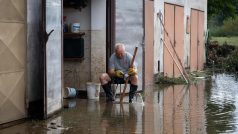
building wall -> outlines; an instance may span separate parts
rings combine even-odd
[[[163,60],[164,53],[163,51],[164,47],[163,44],[160,39],[162,38],[163,40],[164,32],[163,28],[160,22],[158,14],[161,13],[162,15],[162,20],[164,23],[164,4],[167,3],[178,5],[184,7],[184,44],[184,54],[183,59],[181,59],[184,66],[185,67],[189,67],[190,55],[190,33],[186,33],[187,28],[191,26],[189,25],[191,24],[187,25],[187,18],[188,16],[190,20],[190,17],[191,9],[195,9],[199,10],[204,11],[205,16],[204,17],[204,33],[207,29],[207,0],[161,0],[154,0],[154,26],[155,30],[154,35],[154,49],[155,47],[154,54],[154,64],[155,62],[154,69],[154,73],[163,72],[164,69],[163,66],[164,61]],[[158,61],[160,61],[160,66],[158,67]],[[159,72],[158,69],[159,68],[160,68]]]
[[[91,57],[91,81],[94,82],[99,82],[99,77],[101,73],[105,73],[106,71],[106,0],[92,0],[92,2],[91,7],[92,5],[91,14]]]
[[[164,47],[162,41],[161,43],[161,38],[164,39],[163,35],[164,29],[163,31],[163,26],[161,25],[160,20],[158,14],[158,13],[162,13],[163,16],[164,12],[164,1],[162,0],[155,0],[154,3],[154,28],[155,26],[154,33],[154,72],[155,74],[161,72],[163,72],[164,68],[163,70],[163,55],[164,55],[163,51]],[[158,60],[160,64],[159,66],[158,64]]]
[[[207,30],[207,0],[185,0],[185,7],[188,7],[186,8],[185,9],[185,19],[184,17],[185,25],[185,30],[186,32],[186,24],[187,26],[186,20],[188,16],[189,18],[190,23],[191,21],[191,9],[194,9],[199,10],[204,12],[204,32],[208,31]],[[185,32],[185,37],[184,39],[186,44],[185,43],[185,47],[184,50],[185,48],[184,63],[185,67],[190,67],[190,63],[189,63],[191,55],[190,57],[190,42],[191,34]],[[192,24],[188,25],[189,26]],[[203,57],[205,58],[205,56]],[[205,61],[205,59],[203,60]]]

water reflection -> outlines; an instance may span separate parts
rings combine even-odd
[[[115,103],[105,103],[105,97],[98,101],[82,99],[74,100],[69,100],[66,104],[67,109],[52,118],[45,121],[31,121],[6,129],[0,130],[0,134],[9,133],[39,133],[43,134],[58,133],[80,134],[89,133],[105,134],[110,133],[134,133],[157,134],[173,133],[174,134],[192,134],[197,133],[202,134],[209,133],[236,133],[237,129],[237,117],[238,113],[237,109],[238,103],[238,85],[237,78],[231,75],[219,74],[213,76],[211,80],[201,81],[196,84],[188,85],[179,85],[163,87],[163,88],[156,85],[147,86],[144,93],[144,105],[137,103],[130,104],[126,103],[121,104]]]
[[[188,133],[206,133],[205,127],[204,100],[204,94],[205,84],[206,83],[202,82],[196,85],[181,85],[169,86],[162,89],[156,88],[153,94],[149,94],[153,96],[151,96],[146,98],[145,111],[145,120],[150,119],[148,125],[146,125],[145,130],[146,133],[155,133],[153,134],[159,133],[163,134],[164,133],[173,133],[177,134]],[[146,92],[147,96],[149,92]]]
[[[108,103],[110,104],[105,104],[105,108],[102,114],[101,119],[101,125],[104,132],[105,133],[142,133],[143,128],[142,127],[142,118],[143,110],[139,105],[135,104],[116,104]]]
[[[162,88],[157,86],[154,87],[154,90],[145,90],[145,112],[144,120],[145,124],[144,131],[146,133],[151,133],[155,134],[160,133],[162,134],[167,133],[179,133],[177,134],[186,133],[192,133],[190,134],[199,133],[237,133],[237,117],[238,113],[237,109],[238,103],[238,85],[237,78],[231,75],[222,74],[218,74],[213,76],[211,80],[201,81],[196,84],[188,85],[180,85],[170,86]]]

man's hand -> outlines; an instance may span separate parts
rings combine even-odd
[[[116,70],[115,73],[116,77],[123,78],[124,77],[124,73],[120,70]]]
[[[137,69],[135,68],[129,68],[128,70],[128,74],[131,76],[135,76],[137,73]]]

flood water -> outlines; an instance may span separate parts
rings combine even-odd
[[[238,90],[238,82],[237,77],[225,74],[216,74],[209,80],[199,80],[198,84],[169,86],[163,88],[156,85],[146,87],[144,94],[144,106],[139,97],[136,103],[130,104],[126,103],[120,104],[105,103],[105,98],[100,98],[100,101],[96,101],[84,99],[68,100],[65,104],[70,108],[66,108],[61,112],[48,120],[42,121],[29,121],[15,126],[0,130],[0,134],[8,133],[17,134],[25,134],[29,133],[42,134],[60,133],[79,134],[128,134],[132,133],[159,134],[196,134],[231,133],[238,133]]]

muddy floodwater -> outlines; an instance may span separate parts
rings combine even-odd
[[[181,85],[162,87],[155,85],[147,87],[142,95],[144,100],[143,104],[139,95],[136,102],[132,104],[125,103],[121,104],[117,103],[105,103],[105,98],[101,97],[99,101],[83,99],[76,99],[68,100],[64,105],[70,108],[66,108],[61,112],[48,120],[40,121],[27,121],[24,123],[11,127],[0,130],[0,134],[26,134],[30,133],[39,134],[56,134],[60,133],[75,134],[129,134],[133,133],[144,134],[199,134],[230,133],[238,133],[238,80],[234,75],[220,74],[214,74],[211,79],[207,80],[200,79],[196,84],[188,85]]]

